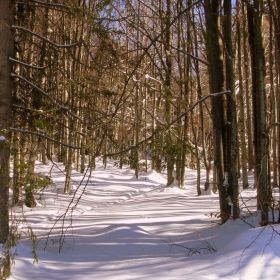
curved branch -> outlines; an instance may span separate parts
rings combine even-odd
[[[77,46],[81,44],[83,42],[81,41],[71,44],[68,45],[58,44],[52,41],[51,41],[44,37],[26,28],[20,26],[12,25],[12,28],[20,30],[25,31],[42,40],[58,48],[69,48]]]
[[[44,67],[37,66],[28,64],[18,60],[10,57],[9,60],[13,62],[17,63],[21,65],[35,69],[40,69],[42,70],[47,68],[46,66]]]
[[[80,147],[69,145],[54,139],[48,136],[43,133],[37,132],[21,129],[10,127],[9,130],[11,131],[23,133],[29,134],[36,135],[40,137],[42,137],[49,140],[53,142],[61,145],[67,147],[74,149],[81,149],[81,147]]]
[[[32,87],[37,90],[45,96],[55,105],[61,109],[67,112],[71,115],[77,119],[79,119],[81,121],[80,117],[71,112],[69,107],[63,106],[61,105],[46,92],[25,78],[17,74],[13,73],[11,73],[11,75],[12,77],[20,79],[24,81]]]

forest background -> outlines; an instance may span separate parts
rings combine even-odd
[[[165,167],[167,172],[167,187],[175,181],[183,189],[186,167],[197,170],[197,194],[201,195],[200,182],[200,172],[202,168],[207,171],[205,188],[210,187],[219,192],[220,216],[223,224],[230,217],[239,218],[239,189],[248,187],[248,171],[254,170],[255,184],[258,194],[258,208],[262,215],[260,225],[265,226],[270,222],[269,213],[271,209],[278,210],[278,203],[272,195],[272,188],[279,188],[280,164],[279,120],[280,112],[279,94],[280,62],[280,2],[271,0],[216,0],[180,1],[172,0],[126,1],[119,0],[47,1],[28,0],[24,1],[2,0],[0,4],[0,97],[0,243],[7,243],[12,234],[9,225],[9,188],[12,188],[12,205],[24,204],[29,207],[36,207],[35,192],[49,184],[50,180],[35,173],[34,168],[37,157],[42,163],[54,160],[65,164],[65,193],[70,193],[71,172],[73,168],[86,175],[87,168],[94,169],[96,158],[102,155],[105,169],[107,158],[117,159],[119,168],[128,163],[138,179],[140,170],[152,169],[161,172]],[[242,176],[242,184],[237,183]]]

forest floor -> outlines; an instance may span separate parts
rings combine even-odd
[[[126,167],[119,169],[112,160],[105,171],[102,162],[98,160],[96,168],[88,178],[73,170],[70,195],[64,194],[64,167],[60,164],[45,166],[37,162],[36,171],[53,179],[54,185],[47,188],[37,196],[38,205],[34,208],[18,207],[11,211],[13,226],[21,236],[17,245],[10,250],[13,260],[10,279],[28,280],[33,279],[87,280],[98,279],[124,280],[129,279],[168,279],[172,280],[183,279],[212,280],[221,279],[263,279],[279,279],[280,271],[280,225],[259,227],[259,214],[255,211],[256,199],[256,192],[253,188],[253,174],[250,174],[250,189],[241,192],[242,219],[230,220],[221,226],[217,217],[219,210],[219,196],[211,191],[203,191],[201,196],[196,195],[196,170],[186,170],[186,189],[179,189],[175,184],[169,187],[165,187],[166,181],[165,174],[159,174],[153,171],[146,173],[142,172],[139,179],[135,179],[134,171]],[[203,190],[205,175],[202,171],[201,186]]]

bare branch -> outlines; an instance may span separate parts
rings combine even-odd
[[[253,244],[254,244],[261,235],[265,229],[267,227],[264,227],[260,230],[259,235],[258,233],[256,237],[254,237],[254,238],[249,245],[246,246],[242,252],[242,253],[239,259],[239,264],[238,269],[236,273],[238,272],[241,267],[241,261],[246,250],[250,248],[252,245]]]
[[[21,129],[10,127],[10,131],[12,131],[24,133],[29,134],[36,135],[40,137],[42,137],[56,143],[60,144],[60,145],[74,149],[81,149],[81,147],[80,147],[69,145],[54,139],[48,136],[43,133],[37,132]]]
[[[11,76],[17,78],[18,78],[24,81],[32,87],[37,90],[45,96],[54,104],[61,109],[68,112],[71,115],[77,119],[81,120],[80,117],[75,114],[71,112],[69,107],[63,106],[61,105],[46,92],[25,78],[21,76],[14,73],[11,73]]]
[[[161,239],[162,241],[170,246],[170,251],[171,251],[173,246],[178,247],[180,247],[186,249],[188,252],[188,256],[196,254],[200,254],[200,251],[195,248],[191,248],[184,245],[178,244],[179,243],[174,243],[170,238],[170,236],[168,241],[167,241],[163,239]]]
[[[20,1],[16,2],[17,4],[32,5],[30,2],[35,3],[33,4],[38,4],[44,6],[49,6],[56,7],[67,8],[64,4],[52,3],[48,3],[36,0],[31,0],[33,1],[26,2]]]
[[[56,226],[60,221],[62,224],[60,228],[61,230],[59,236],[59,252],[61,252],[62,248],[65,243],[65,240],[67,232],[72,228],[72,215],[83,195],[88,185],[89,185],[92,172],[92,166],[91,162],[90,162],[85,172],[81,181],[79,182],[74,181],[76,180],[70,179],[74,182],[78,184],[78,186],[74,192],[70,201],[65,211],[56,220],[50,230],[47,234],[47,239],[45,244],[44,251],[47,247],[50,239],[51,234],[55,229]],[[70,221],[68,225],[66,225],[66,218],[67,214],[71,216]],[[81,195],[77,196],[78,192],[78,191],[82,186]],[[84,187],[83,185],[82,187],[83,182],[86,182],[85,183]]]
[[[195,60],[199,61],[200,62],[205,65],[209,66],[209,63],[206,61],[200,58],[195,56],[195,55],[188,53],[185,51],[181,49],[178,49],[178,48],[171,45],[170,47],[173,49],[176,49],[174,50],[181,52],[179,53],[183,53],[183,54],[188,56]]]
[[[28,67],[35,69],[42,69],[42,70],[46,68],[46,67],[37,66],[28,64],[18,60],[10,57],[9,60],[18,64]]]
[[[12,25],[13,30],[14,29],[16,29],[20,30],[25,31],[33,35],[34,36],[39,38],[58,48],[69,48],[77,46],[81,44],[83,42],[81,41],[71,44],[67,45],[59,44],[56,43],[51,41],[44,37],[26,28],[20,26]]]

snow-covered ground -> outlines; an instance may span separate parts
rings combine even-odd
[[[32,279],[83,279],[112,279],[116,280],[135,279],[229,279],[233,280],[238,279],[280,279],[280,226],[260,228],[258,214],[248,215],[248,209],[242,204],[244,218],[221,225],[215,215],[219,209],[218,196],[208,191],[199,196],[196,195],[196,170],[186,170],[186,187],[183,191],[175,186],[165,187],[166,180],[164,176],[152,171],[148,173],[141,173],[141,177],[136,181],[133,171],[125,167],[121,171],[111,161],[105,171],[100,161],[96,169],[80,185],[83,175],[73,171],[70,196],[63,193],[63,165],[45,166],[37,163],[37,171],[52,178],[55,185],[47,188],[38,199],[39,205],[35,208],[16,208],[13,213],[13,222],[18,224],[21,239],[11,252],[14,256],[11,279],[27,280]],[[255,205],[256,192],[252,188],[242,193],[245,205]],[[30,225],[36,238],[36,243],[27,238]],[[35,250],[38,257],[38,263],[34,262],[33,244],[37,244]],[[18,223],[20,219],[26,223]]]

